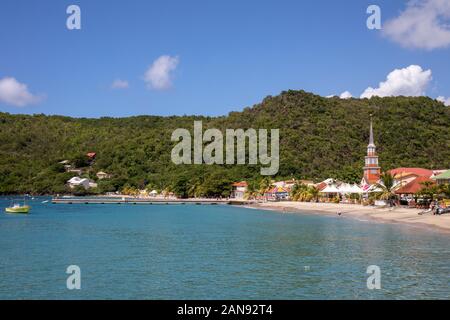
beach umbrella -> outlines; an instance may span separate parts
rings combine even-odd
[[[321,191],[319,192],[324,193],[337,193],[342,192],[334,185],[327,185],[327,187],[326,187]]]
[[[350,189],[352,190],[351,193],[362,194],[364,192],[358,185],[354,184],[352,185],[351,185]]]
[[[342,183],[339,187],[339,189],[338,187],[340,193],[342,194],[346,194],[353,193],[353,190],[350,184],[344,183]]]

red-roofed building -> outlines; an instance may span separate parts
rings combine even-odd
[[[235,187],[248,187],[248,185],[246,181],[243,181],[234,183],[233,184],[232,186]]]
[[[237,199],[244,199],[245,195],[245,194],[247,191],[248,183],[245,181],[240,181],[242,182],[237,182],[232,184],[232,188],[231,197]]]
[[[265,197],[268,199],[278,200],[283,199],[287,199],[289,196],[289,192],[286,188],[282,187],[274,187],[265,193]]]
[[[320,191],[321,191],[326,188],[329,184],[332,184],[336,182],[334,179],[329,178],[315,185],[316,188]]]
[[[396,190],[395,193],[401,195],[411,194],[415,194],[421,191],[424,187],[423,183],[426,182],[430,182],[434,184],[435,182],[431,179],[428,177],[424,176],[420,176],[418,177],[412,181]]]
[[[90,152],[86,154],[88,158],[92,159],[90,160],[95,159],[96,155],[96,153],[94,152]]]
[[[390,174],[394,176],[398,175],[399,174],[404,174],[408,173],[409,174],[413,174],[420,177],[430,177],[433,175],[433,171],[428,169],[420,168],[397,168],[389,171]]]
[[[316,188],[320,191],[321,191],[327,187],[327,184],[324,182],[320,182],[320,183],[316,185]]]

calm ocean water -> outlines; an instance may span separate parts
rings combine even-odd
[[[4,196],[0,202],[0,299],[261,299],[450,299],[450,236],[433,231],[404,226],[352,220],[344,217],[327,217],[311,215],[287,214],[227,206],[167,205],[62,205],[42,204],[44,197],[31,201],[32,212],[29,216],[7,215],[2,210],[11,203]],[[78,265],[81,269],[81,290],[67,290],[65,269],[70,265]],[[370,265],[378,265],[381,269],[381,290],[368,290],[366,269]]]

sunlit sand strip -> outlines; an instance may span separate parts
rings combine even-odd
[[[349,204],[319,203],[295,202],[266,202],[256,204],[248,205],[248,207],[273,210],[284,212],[300,212],[331,215],[339,215],[345,217],[357,218],[358,220],[365,219],[377,220],[381,222],[402,223],[423,227],[424,226],[429,227],[450,233],[450,214],[438,216],[429,214],[419,215],[422,209],[415,209],[398,207],[392,208],[378,208],[370,206],[366,206]]]

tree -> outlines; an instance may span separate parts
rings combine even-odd
[[[423,186],[423,187],[418,194],[424,197],[430,199],[428,200],[433,201],[437,194],[438,195],[440,191],[439,187],[433,182],[431,181],[425,181],[420,184]]]
[[[375,196],[377,199],[386,200],[388,201],[390,206],[394,205],[393,204],[393,199],[395,199],[396,195],[393,188],[394,188],[394,177],[389,173],[387,172],[382,174],[380,178],[381,182],[376,184],[376,188],[382,190],[379,192],[375,192]]]
[[[83,154],[80,154],[73,158],[71,162],[73,166],[77,168],[81,168],[89,166],[89,160],[87,156]]]
[[[291,198],[295,201],[304,201],[308,202],[312,200],[317,201],[320,193],[319,189],[318,189],[314,186],[308,186],[304,184],[300,183],[296,183],[293,187],[291,191]]]
[[[180,176],[175,181],[170,187],[171,191],[178,197],[181,198],[188,198],[189,195],[188,190],[188,178],[184,176]]]
[[[253,180],[252,180],[248,182],[247,189],[245,194],[245,198],[248,199],[256,199],[259,194],[258,189],[259,191],[259,187],[257,181]]]
[[[317,187],[313,186],[310,186],[309,189],[309,191],[312,197],[315,201],[319,201],[318,200],[320,194],[320,190]]]
[[[450,184],[442,184],[438,186],[438,190],[441,195],[446,198],[450,199]]]
[[[263,197],[273,186],[272,181],[270,177],[266,177],[262,179],[259,184],[259,192]]]
[[[296,182],[292,188],[291,191],[291,198],[295,201],[303,201],[301,200],[304,193],[307,188],[308,187],[304,184]]]
[[[275,96],[268,97],[255,106],[220,117],[182,116],[165,117],[155,116],[143,116],[123,118],[105,118],[93,119],[38,115],[14,115],[0,112],[0,194],[7,194],[31,192],[39,194],[60,192],[68,178],[57,163],[63,159],[73,160],[72,165],[83,168],[88,166],[95,173],[101,170],[113,174],[112,184],[116,190],[121,190],[125,184],[136,187],[151,183],[161,190],[178,183],[179,176],[185,176],[189,180],[202,177],[201,185],[190,190],[196,194],[217,193],[205,183],[208,176],[216,173],[230,181],[260,180],[260,165],[175,165],[171,160],[171,150],[176,143],[171,143],[171,133],[178,128],[186,128],[192,132],[194,119],[203,121],[204,127],[221,129],[280,128],[280,168],[277,176],[270,179],[288,179],[293,176],[320,181],[331,176],[348,182],[359,181],[361,174],[361,167],[368,140],[369,113],[374,115],[375,136],[381,162],[385,168],[406,167],[450,167],[450,131],[447,126],[450,121],[450,109],[441,103],[426,97],[374,97],[370,99],[328,99],[307,92],[289,90]],[[85,153],[93,149],[97,154],[96,160],[90,165]],[[399,135],[404,142],[399,145]]]

